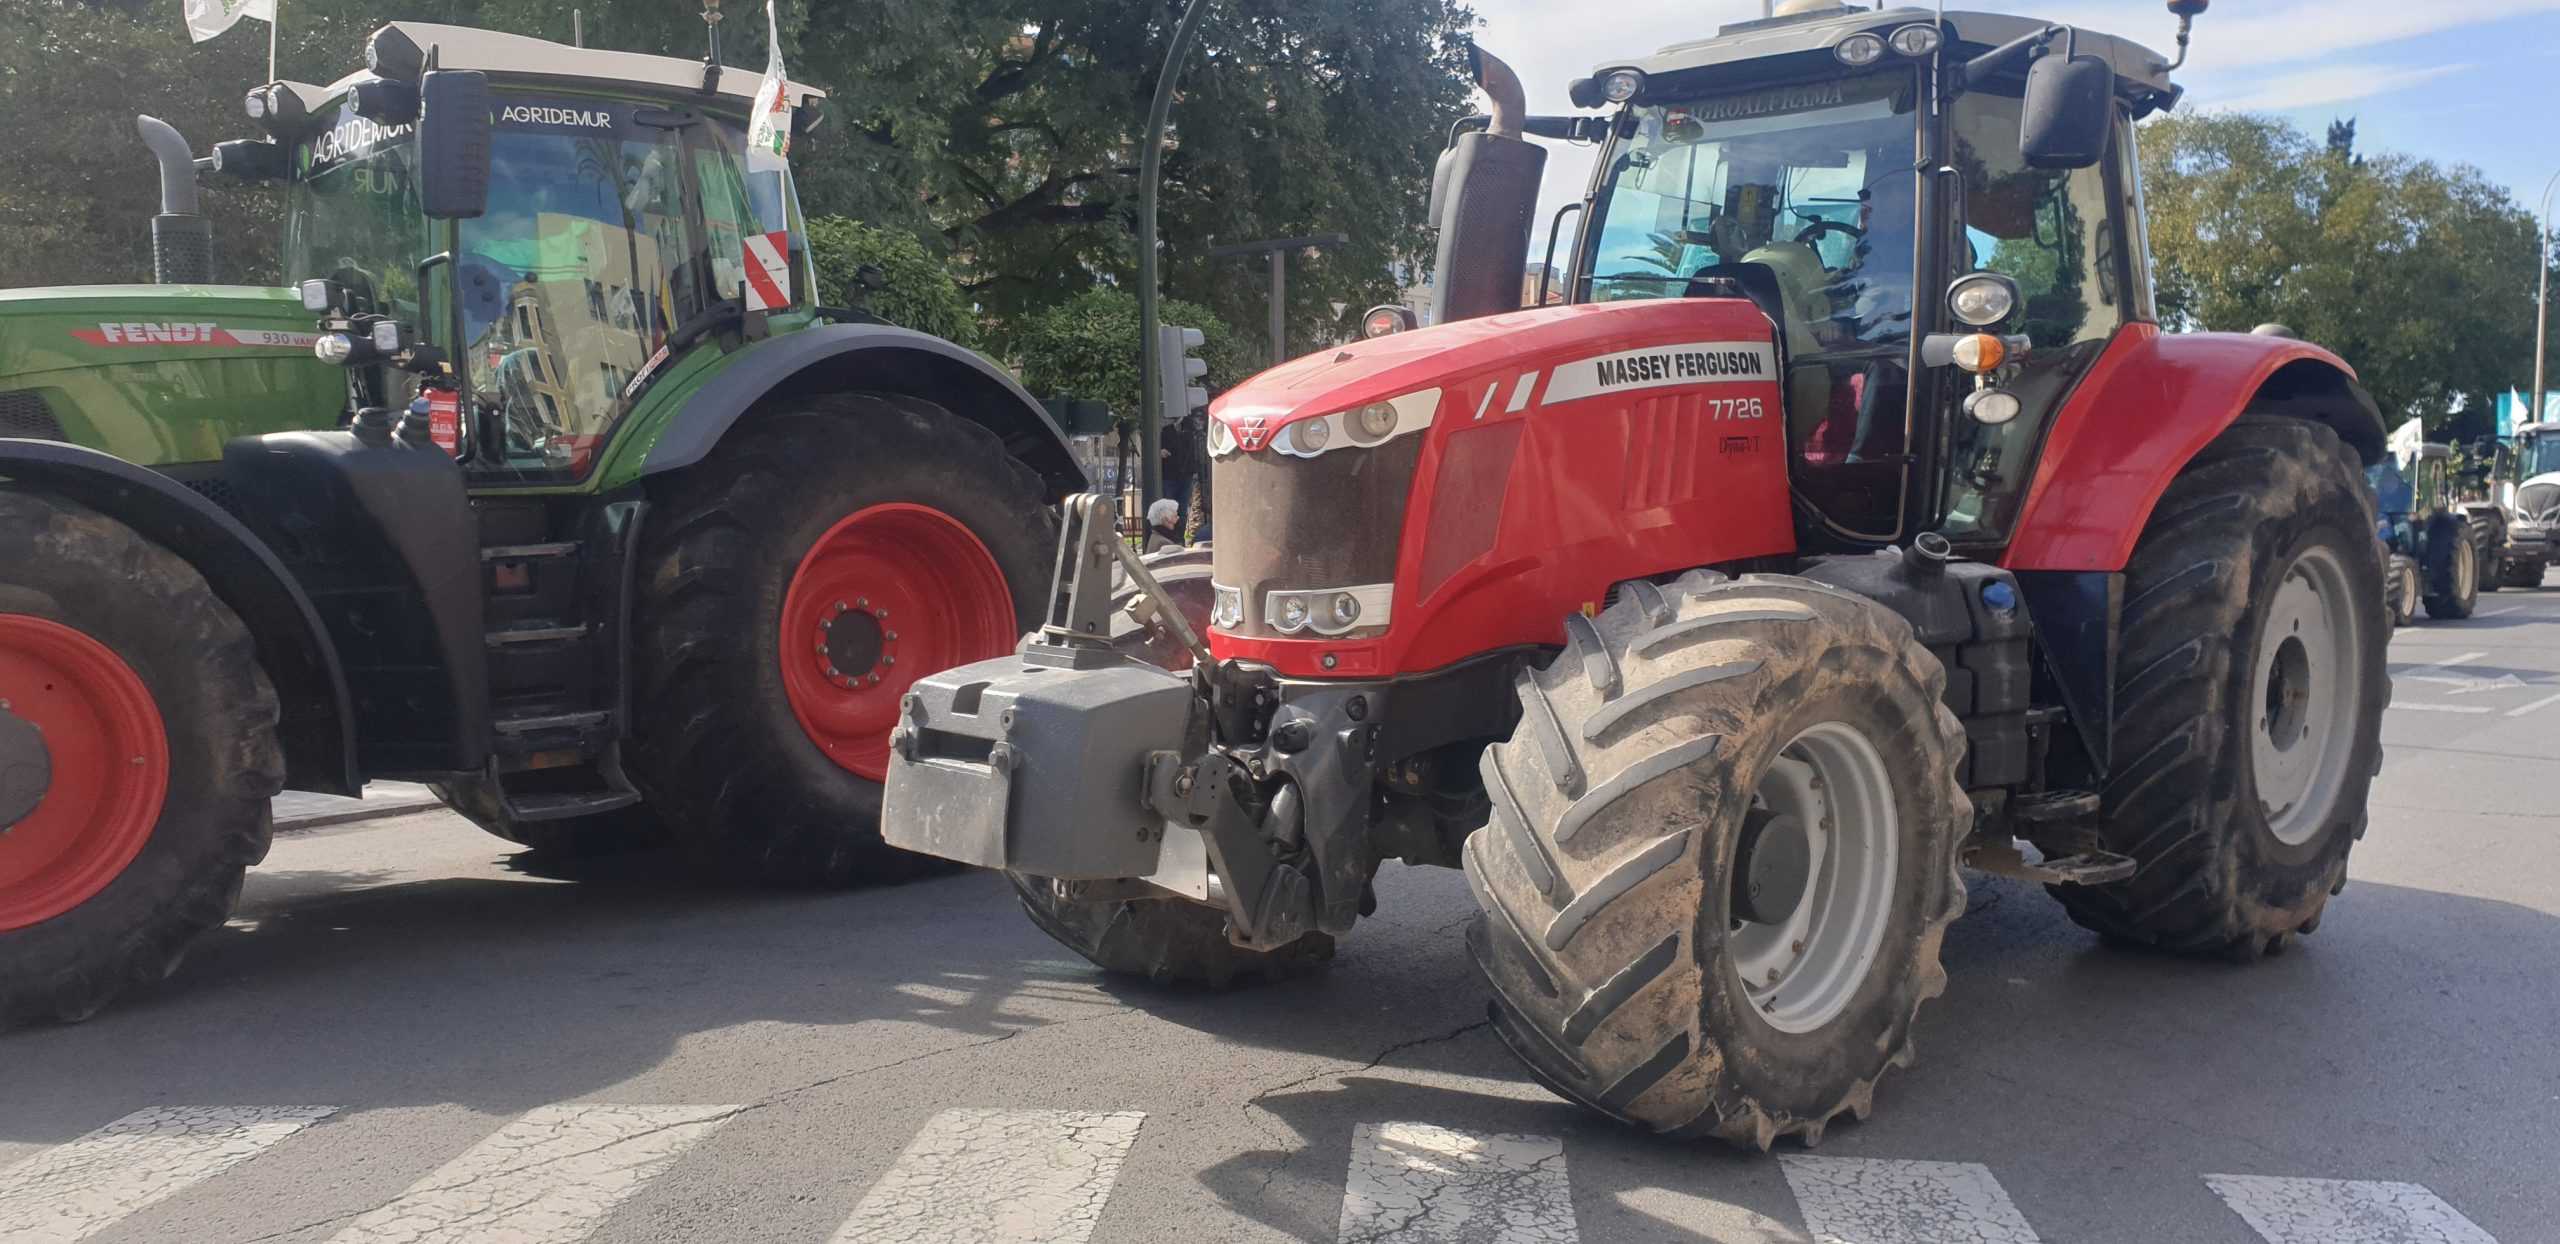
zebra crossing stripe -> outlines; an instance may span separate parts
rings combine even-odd
[[[2038,1238],[1986,1166],[1968,1163],[1828,1158],[1788,1155],[1781,1158],[1784,1175],[1800,1207],[1814,1244],[1936,1244],[1957,1239],[1974,1244],[2038,1244]]]
[[[2207,1175],[2206,1184],[2268,1244],[2497,1244],[2493,1237],[2426,1188],[2412,1183],[2234,1175]]]
[[[1137,1110],[1105,1113],[1055,1110],[954,1109],[940,1113],[927,1122],[885,1175],[869,1190],[833,1238],[839,1244],[1082,1244],[1091,1239],[1119,1172],[1146,1116]]]
[[[1575,1244],[1578,1233],[1561,1141],[1551,1137],[1513,1134],[1481,1135],[1415,1122],[1360,1123],[1355,1129],[1338,1235],[1339,1244]]]
[[[63,1244],[88,1238],[132,1214],[247,1160],[334,1111],[334,1107],[172,1107],[148,1109],[130,1114],[84,1136],[42,1152],[0,1172],[0,1239],[16,1244]]]
[[[332,1244],[532,1244],[581,1239],[594,1230],[611,1210],[739,1110],[737,1105],[552,1105],[531,1110],[413,1185],[400,1196],[360,1216],[332,1238]]]

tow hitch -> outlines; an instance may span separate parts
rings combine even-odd
[[[1087,493],[1070,499],[1061,536],[1051,617],[1012,654],[923,679],[904,700],[884,793],[883,837],[901,849],[1050,880],[1083,897],[1191,901],[1225,907],[1239,945],[1281,946],[1326,923],[1318,914],[1299,789],[1263,763],[1257,749],[1231,746],[1218,727],[1221,672],[1173,599],[1112,530],[1108,500]],[[1190,673],[1172,673],[1116,650],[1109,635],[1114,601],[1133,597],[1194,656]]]

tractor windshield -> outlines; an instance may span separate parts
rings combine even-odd
[[[1800,353],[1907,342],[1911,326],[1919,131],[1916,77],[1901,72],[1636,108],[1634,134],[1617,150],[1592,211],[1592,245],[1581,266],[1580,293],[1594,301],[1685,296],[1699,277],[1727,276],[1753,284],[1771,277],[1786,309],[1792,349]]]
[[[2543,474],[2560,473],[2560,428],[2547,431],[2530,432],[2518,438],[2520,479],[2530,479]]]
[[[414,324],[418,321],[416,266],[429,254],[429,224],[420,212],[412,175],[415,153],[412,125],[384,126],[342,109],[334,123],[298,146],[284,258],[288,282],[324,277],[340,283],[359,304]]]

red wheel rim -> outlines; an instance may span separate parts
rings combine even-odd
[[[36,727],[51,767],[51,780],[33,811],[0,836],[0,931],[28,927],[68,912],[106,888],[145,846],[164,806],[169,776],[169,751],[163,722],[149,689],[116,653],[87,634],[53,621],[26,615],[0,614],[0,698],[12,714]]]
[[[780,648],[784,687],[795,717],[813,743],[837,765],[870,781],[885,779],[889,739],[905,692],[923,676],[1009,651],[1019,639],[1015,610],[1004,574],[984,544],[961,522],[930,506],[897,503],[866,508],[839,521],[817,540],[796,570],[781,611]]]

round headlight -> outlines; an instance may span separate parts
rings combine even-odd
[[[1372,340],[1406,330],[1407,326],[1405,309],[1397,306],[1379,306],[1365,314],[1363,324],[1363,336]]]
[[[1996,274],[1977,274],[1956,282],[1950,293],[1950,307],[1957,319],[1970,327],[1985,328],[2007,321],[2017,308],[2018,291],[2012,282]]]
[[[1312,454],[1322,452],[1329,444],[1332,433],[1330,421],[1323,419],[1312,419],[1293,424],[1289,431],[1293,446],[1301,453]]]
[[[1940,31],[1934,24],[1915,24],[1896,30],[1889,39],[1893,50],[1907,57],[1920,57],[1930,55],[1938,50],[1944,40]]]
[[[1349,420],[1349,429],[1353,439],[1362,444],[1376,444],[1390,437],[1397,428],[1398,412],[1392,404],[1381,402],[1365,406],[1353,413]]]
[[[1979,423],[1990,426],[2005,425],[2017,419],[2022,412],[2022,403],[2015,395],[1996,389],[1977,390],[1965,403],[1966,413]]]
[[[1289,596],[1282,600],[1279,611],[1279,624],[1282,629],[1293,631],[1303,628],[1309,620],[1310,610],[1305,598],[1301,596]]]
[[[1633,69],[1619,69],[1606,74],[1601,81],[1602,95],[1608,102],[1623,104],[1633,99],[1642,91],[1647,77],[1640,71]]]
[[[1236,450],[1236,440],[1233,432],[1223,420],[1213,417],[1208,420],[1207,441],[1212,455],[1224,456]]]
[[[254,120],[264,120],[269,114],[269,102],[263,88],[249,92],[244,99],[244,108],[248,117]]]
[[[1340,627],[1351,627],[1359,619],[1361,611],[1360,601],[1350,593],[1337,593],[1330,604],[1333,623]]]
[[[1842,40],[1835,48],[1835,55],[1839,61],[1852,67],[1863,67],[1872,65],[1883,59],[1888,48],[1883,38],[1871,33],[1860,33]]]
[[[1212,616],[1212,625],[1224,629],[1232,629],[1240,623],[1242,618],[1242,608],[1241,591],[1234,589],[1221,587],[1215,589],[1215,603]]]
[[[313,348],[314,355],[321,361],[335,365],[345,365],[352,357],[356,349],[352,338],[342,333],[322,334],[315,342]]]
[[[1989,373],[1999,368],[2005,360],[2006,346],[2001,338],[1988,334],[1975,334],[1960,338],[1951,349],[1954,365],[1967,372],[1979,375]]]

